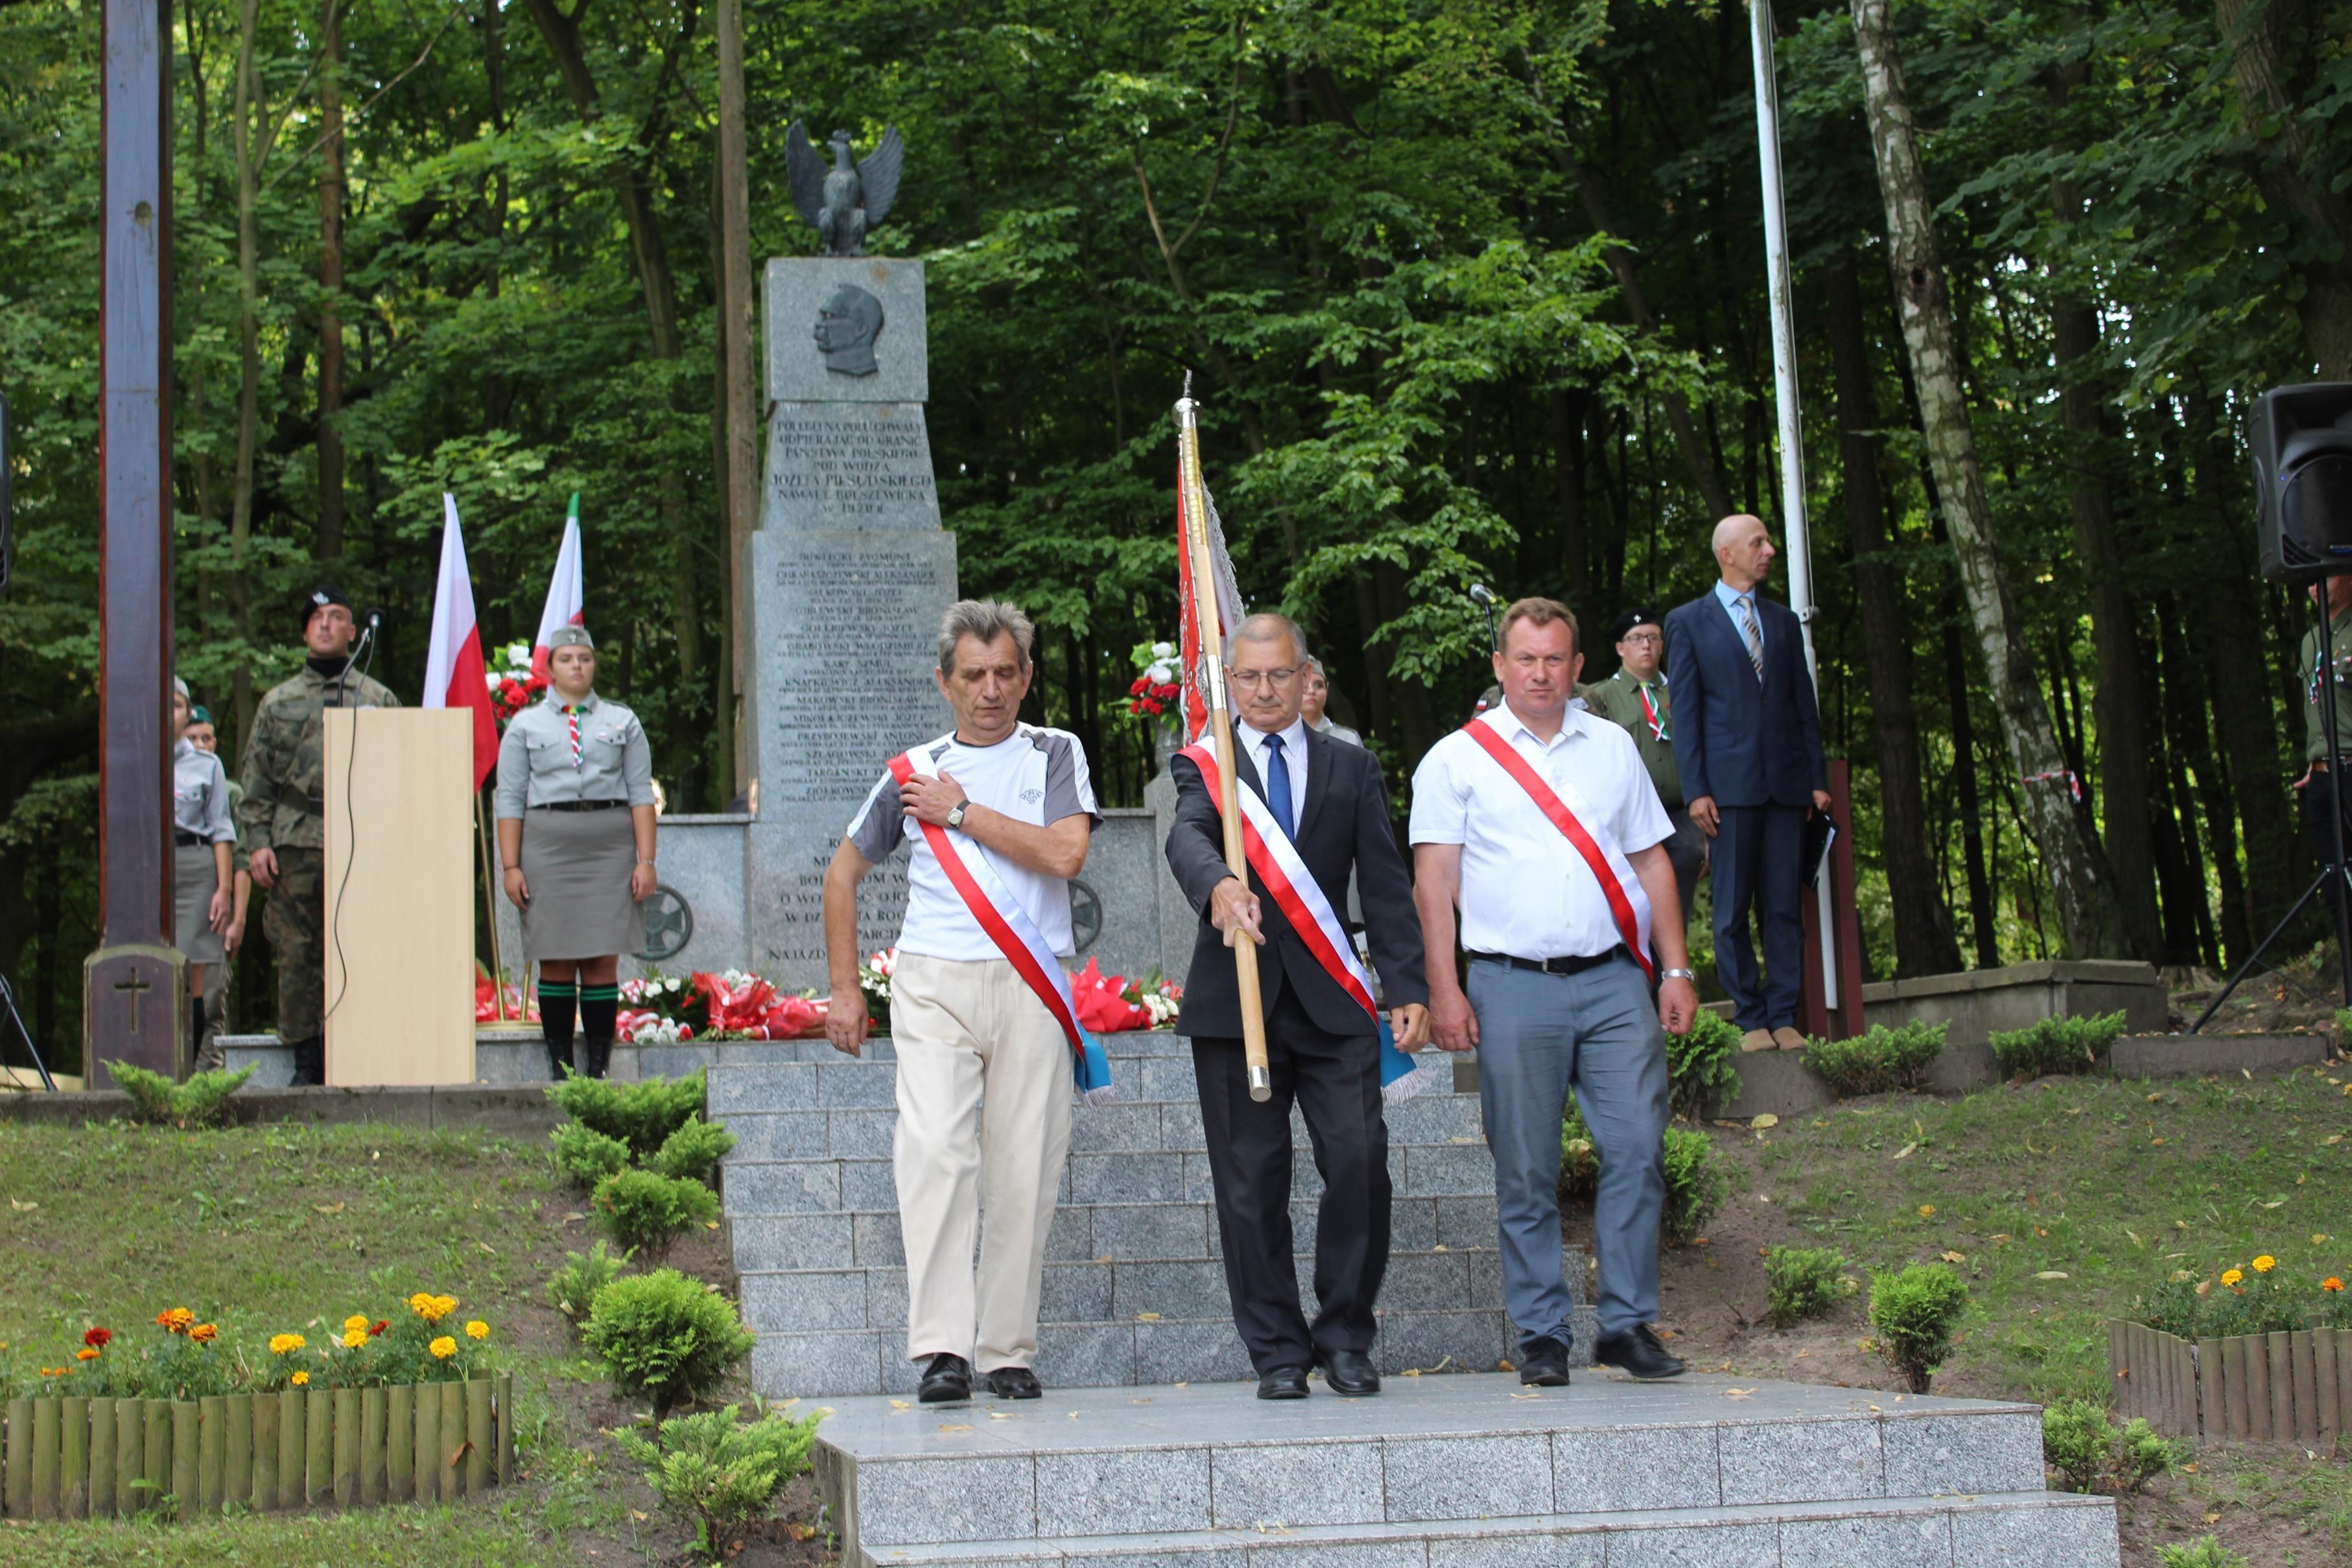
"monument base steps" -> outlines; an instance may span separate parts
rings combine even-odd
[[[926,1407],[904,1399],[841,1400],[820,1428],[815,1468],[850,1568],[906,1564],[1116,1568],[1664,1568],[1664,1564],[1871,1568],[1895,1563],[1941,1568],[2116,1568],[2119,1559],[2111,1500],[2043,1491],[2039,1416],[2029,1406],[1696,1376],[1650,1386],[1588,1374],[1569,1388],[1525,1390],[1508,1375],[1392,1378],[1378,1398],[1257,1402],[1249,1385],[1048,1391],[1043,1401]]]

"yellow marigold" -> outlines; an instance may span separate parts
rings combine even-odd
[[[431,1341],[428,1346],[429,1351],[435,1357],[446,1360],[454,1355],[457,1348],[456,1340],[452,1336],[443,1335]]]
[[[457,1297],[443,1295],[435,1298],[436,1318],[446,1317],[452,1313],[459,1304]]]
[[[2323,1281],[2321,1287],[2324,1291],[2339,1292],[2346,1289],[2343,1281],[2339,1277],[2330,1276]]]
[[[169,1333],[179,1333],[186,1332],[194,1322],[194,1313],[184,1306],[167,1310],[158,1314],[156,1322]]]
[[[428,1292],[417,1292],[409,1297],[405,1303],[416,1316],[429,1319],[433,1312],[436,1298]]]
[[[346,1319],[343,1327],[347,1333],[352,1331],[357,1331],[364,1334],[370,1324],[371,1320],[363,1314],[353,1314]]]
[[[2221,1277],[2222,1283],[2226,1286],[2234,1287],[2241,1283],[2244,1276],[2242,1270],[2233,1268],[2224,1271]]]
[[[486,1322],[475,1320],[467,1322],[465,1326],[465,1332],[468,1337],[478,1341],[486,1341],[489,1334],[489,1328]]]
[[[365,1324],[363,1324],[356,1328],[347,1328],[341,1337],[341,1343],[346,1349],[357,1349],[366,1345],[369,1336]]]
[[[75,1352],[76,1359],[84,1362],[98,1359],[102,1354],[98,1348],[84,1346]]]
[[[297,1371],[290,1375],[289,1382],[292,1385],[299,1386],[306,1385],[310,1380],[310,1375],[307,1371]]]
[[[216,1324],[210,1322],[204,1322],[194,1325],[189,1331],[189,1337],[195,1342],[201,1343],[208,1343],[216,1339],[219,1332]]]
[[[280,1333],[272,1336],[268,1343],[268,1348],[272,1354],[283,1355],[307,1346],[306,1337],[297,1333]]]
[[[2268,1254],[2253,1259],[2252,1266],[2257,1273],[2266,1274],[2276,1267],[2276,1260]]]

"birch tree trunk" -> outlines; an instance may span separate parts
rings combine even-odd
[[[2129,946],[2115,878],[2095,839],[2076,813],[2063,777],[2067,766],[2042,696],[2033,664],[2020,634],[1970,429],[1955,346],[1946,277],[1937,253],[1923,167],[1885,0],[1851,0],[1878,177],[1887,217],[1889,266],[1924,424],[1927,451],[1944,506],[1971,632],[1985,664],[2007,748],[2020,784],[2021,812],[2052,883],[2063,954],[2074,957],[2125,957]]]
[[[743,569],[744,549],[757,523],[760,497],[758,404],[754,376],[753,290],[749,209],[742,0],[717,0],[719,116],[716,177],[719,183],[719,360],[724,374],[726,540],[722,582],[728,586],[726,625],[730,648],[717,718],[720,770],[732,773],[717,794],[730,799],[748,774],[746,731],[737,724],[746,654]]]

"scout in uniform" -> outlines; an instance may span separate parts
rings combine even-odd
[[[1706,861],[1706,839],[1685,809],[1671,737],[1671,700],[1665,674],[1661,668],[1664,639],[1662,618],[1647,609],[1635,609],[1620,617],[1613,629],[1620,668],[1611,676],[1579,691],[1591,710],[1627,729],[1675,831],[1665,842],[1685,918],[1691,909],[1699,873]]]
[[[233,896],[229,923],[220,935],[226,961],[205,972],[206,986],[200,996],[204,1005],[203,1021],[196,1038],[195,1065],[198,1071],[216,1069],[226,1064],[216,1040],[228,1025],[227,1000],[235,972],[234,960],[243,943],[249,910],[252,886],[248,852],[241,841],[232,847]],[[200,752],[218,756],[218,739],[215,723],[207,707],[198,704],[191,709],[190,720],[184,733],[187,742]],[[233,823],[243,798],[242,786],[236,779],[226,779],[226,797]]]
[[[550,634],[550,688],[541,702],[514,716],[501,740],[494,800],[505,893],[520,911],[525,959],[540,963],[538,995],[553,1078],[573,1071],[574,1007],[585,1051],[579,1068],[591,1077],[605,1076],[616,1023],[618,956],[644,946],[641,902],[656,889],[656,811],[649,748],[642,726],[630,708],[594,695],[594,645],[584,628],[566,625]]]
[[[194,711],[185,682],[174,677],[175,744],[173,751],[174,854],[174,943],[186,959],[192,1018],[190,1041],[201,1043],[205,1029],[205,974],[226,959],[224,939],[234,909],[230,889],[236,831],[232,822],[229,784],[223,766],[214,752],[197,747],[187,737]]]

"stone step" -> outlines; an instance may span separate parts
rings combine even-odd
[[[897,1207],[894,1165],[889,1158],[747,1159],[739,1152],[725,1162],[726,1210],[734,1217],[833,1212]],[[1072,1152],[1066,1163],[1056,1201],[1065,1204],[1207,1201],[1213,1197],[1213,1177],[1206,1152],[1143,1151]],[[1469,1197],[1494,1193],[1493,1162],[1483,1144],[1392,1145],[1386,1160],[1393,1195],[1398,1197]],[[1320,1198],[1324,1186],[1311,1157],[1302,1151],[1293,1163],[1292,1191],[1297,1200]]]
[[[1238,1542],[1231,1529],[997,1541],[844,1552],[845,1568],[1709,1568],[1717,1563],[1748,1568],[2119,1568],[2114,1501],[2109,1498],[2037,1492],[1543,1516],[1267,1530]]]
[[[1391,1377],[1379,1398],[1265,1404],[1245,1385],[1050,1389],[1044,1401],[940,1408],[878,1398],[841,1400],[818,1433],[819,1484],[843,1532],[845,1564],[1151,1560],[1395,1563],[2025,1563],[2108,1568],[2116,1562],[2111,1502],[2043,1495],[2040,1422],[2032,1407],[1694,1375],[1659,1385],[1586,1374],[1569,1388],[1526,1390],[1510,1375]]]
[[[714,1119],[750,1113],[894,1107],[895,1103],[895,1059],[849,1059],[829,1050],[785,1059],[772,1053],[800,1042],[722,1044],[699,1049],[730,1055],[741,1051],[748,1060],[721,1061],[709,1071],[709,1104]],[[1119,1104],[1197,1105],[1197,1082],[1189,1052],[1135,1054],[1111,1051],[1109,1065]],[[669,1048],[645,1048],[645,1071],[669,1071],[653,1066]],[[1114,1042],[1178,1037],[1117,1036]],[[1462,1095],[1475,1105],[1475,1081]]]
[[[1255,1376],[1250,1361],[1229,1316],[1221,1310],[1214,1315],[1120,1321],[1042,1322],[1034,1371],[1050,1390],[1091,1390],[1137,1385],[1216,1384]],[[897,1327],[811,1333],[761,1333],[751,1354],[751,1384],[765,1398],[833,1398],[863,1395],[911,1395],[919,1372],[908,1358],[905,1329]],[[1417,1312],[1384,1308],[1378,1312],[1380,1336],[1371,1354],[1385,1375],[1401,1377],[1409,1371],[1491,1371],[1516,1350],[1517,1339],[1502,1310]],[[1598,1327],[1592,1308],[1577,1308],[1572,1364],[1587,1364]]]
[[[849,1211],[735,1216],[730,1221],[733,1258],[739,1273],[904,1267],[898,1211],[893,1207]],[[1048,1261],[1197,1260],[1219,1255],[1213,1206],[1204,1201],[1076,1204],[1056,1207],[1045,1254]],[[1391,1207],[1391,1246],[1400,1252],[1493,1249],[1497,1238],[1496,1201],[1490,1193],[1484,1197],[1399,1197]],[[1294,1234],[1303,1238],[1315,1234],[1316,1204],[1301,1200],[1291,1204]]]

